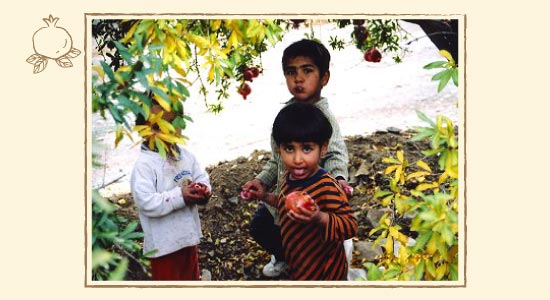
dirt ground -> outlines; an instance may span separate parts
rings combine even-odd
[[[248,226],[258,204],[254,202],[243,202],[238,196],[241,186],[259,172],[271,155],[267,151],[254,151],[248,157],[243,156],[231,161],[224,161],[207,168],[213,188],[213,195],[209,203],[200,209],[200,214],[204,236],[199,246],[200,267],[209,271],[213,280],[223,281],[254,280],[285,280],[285,276],[273,279],[261,275],[262,266],[269,262],[270,256],[251,237],[248,232]],[[392,130],[388,131],[379,131],[369,135],[345,137],[350,157],[349,169],[351,185],[355,188],[350,201],[359,225],[358,234],[354,241],[369,240],[368,231],[372,228],[366,218],[369,209],[379,207],[379,203],[372,199],[375,186],[386,187],[388,182],[383,173],[387,165],[381,162],[383,157],[395,156],[395,150],[403,149],[407,158],[412,162],[422,158],[435,168],[435,161],[425,158],[421,151],[430,148],[426,142],[412,142],[407,140],[415,133],[408,131],[402,132]],[[132,219],[137,218],[137,212],[129,193],[110,197],[115,204],[122,197],[127,201],[118,212]],[[146,280],[150,278],[136,264],[131,264],[126,280]],[[366,260],[355,250],[352,261],[352,267],[360,269]]]

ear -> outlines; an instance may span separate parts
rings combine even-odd
[[[320,150],[321,157],[323,157],[327,154],[328,150],[328,142],[326,142],[322,145],[321,146],[321,152]]]
[[[330,72],[328,69],[324,74],[321,79],[322,86],[325,86],[328,82],[330,78]]]

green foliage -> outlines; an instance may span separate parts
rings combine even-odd
[[[112,62],[102,61],[93,65],[92,88],[92,112],[98,112],[105,117],[105,112],[109,112],[117,124],[123,125],[126,129],[120,129],[117,137],[130,136],[129,130],[139,131],[141,137],[152,149],[156,148],[161,153],[168,154],[172,149],[171,145],[177,142],[182,143],[185,138],[178,129],[184,129],[191,118],[185,114],[183,103],[190,95],[188,88],[192,83],[191,76],[196,76],[201,85],[200,92],[204,97],[205,105],[214,112],[219,112],[223,107],[221,101],[229,96],[230,79],[243,82],[243,72],[246,67],[257,64],[256,60],[267,47],[281,40],[283,29],[274,20],[224,20],[146,19],[142,20],[120,20],[114,23],[107,20],[93,22],[93,32],[103,36],[97,47],[113,46],[106,56]],[[148,125],[150,131],[140,126],[139,130],[130,126],[129,115],[140,116],[149,121],[155,117],[150,112],[152,99],[159,103],[165,111],[176,113],[179,117],[174,120],[171,125],[158,128]],[[207,100],[208,91],[206,84],[217,85],[217,102],[212,103]],[[107,29],[119,28],[119,34],[106,36]]]
[[[329,21],[333,22],[340,28],[352,27],[351,33],[352,43],[355,47],[364,52],[370,49],[377,49],[382,52],[392,53],[394,61],[398,63],[402,61],[400,41],[403,39],[401,27],[399,25],[398,20],[394,19],[337,19]],[[344,41],[335,37],[331,36],[329,45],[334,49],[343,49]]]
[[[135,232],[138,224],[137,221],[129,221],[125,218],[116,215],[117,206],[101,196],[97,190],[92,190],[92,253],[91,257],[92,263],[92,280],[123,280],[128,267],[128,256],[134,253],[140,253],[142,248],[139,241],[143,238],[143,232]]]
[[[364,263],[368,280],[402,280],[406,281],[431,280],[458,280],[458,222],[458,147],[452,122],[448,118],[440,117],[434,122],[421,113],[417,112],[420,118],[431,126],[416,128],[417,133],[411,140],[415,141],[429,139],[432,149],[423,153],[429,156],[435,155],[439,157],[437,166],[442,173],[438,176],[427,163],[422,160],[410,164],[401,149],[396,152],[396,157],[383,158],[383,162],[390,164],[385,171],[386,176],[391,174],[389,190],[377,189],[373,197],[379,200],[381,205],[392,209],[392,215],[386,213],[380,219],[377,226],[370,231],[369,235],[377,235],[374,245],[383,243],[384,254],[375,262]],[[411,216],[410,233],[405,233],[399,223],[406,215]],[[415,186],[411,189],[405,189],[405,186]],[[411,242],[412,232],[416,237]],[[394,243],[399,243],[399,247],[394,247]]]
[[[439,81],[438,90],[439,93],[445,88],[451,79],[455,86],[458,86],[458,67],[455,62],[453,58],[449,52],[445,50],[440,50],[441,55],[445,57],[448,61],[438,61],[432,62],[428,64],[423,67],[425,69],[438,69],[442,68],[443,70],[433,75],[432,80],[435,81]]]

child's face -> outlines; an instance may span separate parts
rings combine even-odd
[[[321,91],[324,86],[328,83],[329,77],[329,73],[321,74],[318,68],[310,57],[299,56],[294,58],[289,59],[284,69],[284,74],[289,92],[293,95],[296,100],[310,103],[314,103],[320,99]]]
[[[326,154],[328,145],[326,143],[321,146],[313,142],[307,142],[303,143],[297,142],[292,142],[290,143],[284,143],[278,146],[278,150],[286,169],[289,173],[292,180],[297,180],[309,178],[319,170],[319,159]]]

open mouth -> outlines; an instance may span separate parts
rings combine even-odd
[[[306,169],[300,168],[298,169],[291,169],[290,172],[293,178],[299,179],[304,177],[306,174]]]

